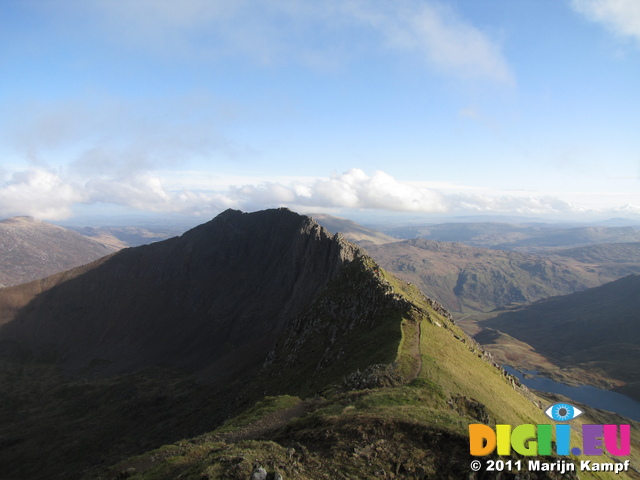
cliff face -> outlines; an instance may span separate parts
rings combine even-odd
[[[221,383],[261,364],[282,330],[342,268],[360,254],[358,248],[336,236],[332,236],[312,220],[284,209],[249,214],[228,210],[211,221],[176,238],[150,245],[123,250],[102,261],[44,280],[0,291],[0,339],[32,347],[52,346],[73,371],[98,362],[109,372],[130,371],[154,365],[166,364],[196,371],[206,369],[212,382]]]

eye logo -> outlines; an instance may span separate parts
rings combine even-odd
[[[559,422],[563,422],[572,420],[583,414],[584,412],[578,408],[568,404],[564,403],[559,403],[551,406],[544,412],[548,417],[555,421]]]

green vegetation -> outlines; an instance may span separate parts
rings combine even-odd
[[[326,478],[355,479],[386,478],[411,478],[456,479],[468,477],[471,458],[468,454],[467,428],[470,423],[478,423],[476,419],[450,406],[445,397],[426,381],[417,381],[411,385],[389,388],[344,392],[316,402],[314,407],[298,417],[275,425],[252,438],[232,436],[247,430],[245,425],[236,429],[221,428],[210,433],[174,444],[122,462],[100,478],[125,478],[155,480],[174,479],[224,479],[247,480],[255,465],[259,465],[271,473],[279,473],[286,479],[313,480]],[[582,472],[580,479],[607,479],[606,474]],[[578,478],[571,475],[549,474],[531,478]],[[253,417],[256,423],[278,412],[271,411],[262,417]],[[287,410],[289,400],[285,398],[281,409]],[[623,474],[616,478],[635,478]],[[271,399],[271,404],[279,404],[279,400]]]
[[[247,397],[256,400],[266,393],[270,395],[293,394],[300,396],[313,396],[331,385],[341,384],[345,377],[357,371],[362,371],[375,364],[391,364],[396,360],[402,335],[401,326],[407,307],[392,296],[393,287],[384,282],[377,266],[370,258],[360,258],[348,265],[324,290],[315,300],[312,305],[295,320],[291,328],[283,334],[267,364],[246,390]]]
[[[337,385],[338,378],[333,378],[333,387],[324,389],[323,394],[303,401],[291,396],[269,396],[216,430],[128,460],[115,466],[101,478],[129,477],[133,479],[159,480],[172,478],[191,479],[228,479],[247,480],[257,464],[272,474],[279,473],[286,479],[335,479],[406,478],[460,479],[469,477],[468,424],[475,423],[540,424],[549,422],[534,397],[491,363],[478,346],[467,338],[445,313],[425,300],[418,290],[389,276],[374,264],[360,264],[365,268],[351,271],[348,278],[339,279],[343,286],[354,286],[363,280],[350,284],[349,280],[369,271],[379,278],[402,312],[399,335],[392,338],[396,348],[395,364],[405,373],[414,372],[415,378],[400,385],[355,389]],[[539,473],[530,478],[575,478],[571,474]],[[581,472],[580,479],[608,478],[600,473]],[[316,364],[318,357],[312,355],[309,363],[296,364],[305,371]],[[301,380],[295,384],[300,391],[309,391],[309,381]],[[287,368],[284,359],[275,355],[276,370]],[[413,366],[418,346],[419,368]],[[353,369],[359,362],[353,359],[348,365]],[[282,374],[288,381],[294,371]],[[389,321],[398,322],[398,318],[391,314]],[[577,446],[581,440],[577,435],[573,440]],[[316,307],[328,300],[320,298]],[[304,337],[305,329],[295,332]],[[624,474],[616,478],[635,478]],[[638,453],[634,444],[634,458]],[[313,310],[317,315],[324,310]],[[269,375],[275,374],[268,366]]]
[[[263,399],[257,402],[255,406],[232,418],[216,431],[218,432],[235,431],[253,424],[268,415],[289,408],[299,405],[301,401],[300,398],[286,395],[280,396],[267,396]]]
[[[216,479],[247,480],[256,464],[265,468],[272,475],[279,472],[286,480],[401,478],[453,479],[469,478],[468,425],[474,423],[499,424],[548,423],[534,396],[495,366],[476,343],[468,339],[440,305],[425,298],[418,289],[389,275],[368,257],[360,257],[341,270],[299,315],[285,325],[273,349],[254,375],[240,378],[226,390],[209,388],[179,370],[157,369],[124,375],[98,376],[98,372],[111,366],[97,359],[88,361],[80,376],[66,377],[57,365],[61,358],[54,355],[37,358],[17,354],[1,357],[0,386],[3,392],[0,419],[7,427],[0,437],[0,477],[40,479]],[[561,478],[556,474],[539,474],[530,478]],[[582,479],[606,478],[584,472]]]
[[[390,389],[344,392],[319,402],[315,408],[304,415],[274,428],[255,439],[242,439],[232,442],[224,439],[232,432],[225,427],[205,435],[128,460],[114,467],[110,474],[114,476],[127,472],[133,478],[152,480],[177,477],[191,479],[202,478],[247,480],[255,463],[272,472],[279,472],[286,478],[308,479],[335,478],[374,478],[385,474],[394,475],[398,478],[414,478],[418,475],[428,475],[434,478],[459,478],[468,469],[465,430],[470,419],[425,406],[431,402],[431,391],[414,385]],[[456,455],[446,460],[443,450]]]

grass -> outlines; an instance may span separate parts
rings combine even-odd
[[[343,392],[327,399],[305,415],[291,420],[261,437],[237,442],[216,440],[223,429],[155,451],[120,464],[112,470],[113,475],[135,468],[130,474],[132,479],[159,480],[178,478],[185,479],[229,479],[246,480],[256,464],[273,473],[278,472],[286,478],[305,479],[364,479],[394,476],[400,478],[458,479],[469,474],[469,463],[467,429],[469,424],[478,421],[451,408],[441,388],[422,378],[402,387]],[[606,473],[581,472],[580,479],[608,479]],[[281,405],[283,409],[290,404],[291,398],[268,399],[269,406]],[[609,461],[608,458],[591,458],[595,461]],[[555,458],[542,457],[542,461],[555,461]],[[568,476],[548,476],[547,478],[572,478]],[[259,419],[252,412],[247,418]],[[623,474],[615,478],[634,478]]]
[[[256,463],[289,479],[451,478],[455,480],[469,476],[468,425],[479,422],[478,417],[488,413],[490,424],[549,423],[540,409],[511,386],[509,379],[487,362],[477,344],[471,343],[445,313],[429,301],[415,288],[388,275],[367,258],[347,268],[281,338],[270,362],[242,393],[244,397],[220,398],[175,371],[158,371],[118,377],[70,381],[45,364],[14,364],[1,371],[0,383],[7,394],[0,411],[6,420],[18,406],[26,414],[25,420],[11,423],[9,434],[23,437],[22,443],[3,449],[0,461],[21,462],[26,467],[9,472],[16,478],[55,478],[50,472],[60,472],[57,478],[78,478],[82,470],[103,461],[116,467],[87,469],[83,478],[90,480],[124,478],[152,480],[175,479],[208,479],[247,480]],[[351,372],[379,363],[396,364],[408,379],[412,373],[418,376],[406,384],[392,387],[351,390],[342,381]],[[238,412],[224,424],[220,405],[232,405]],[[34,379],[20,390],[9,390],[16,376]],[[605,478],[584,472],[580,478]],[[296,411],[295,419],[282,413]],[[126,453],[130,458],[117,463]]]
[[[223,426],[215,431],[219,433],[233,431],[246,427],[256,422],[267,415],[273,413],[296,406],[301,402],[300,397],[285,395],[280,396],[266,396],[255,404],[255,406],[245,411],[226,422]]]
[[[391,278],[388,283],[416,307],[404,309],[400,322],[402,327],[396,345],[395,361],[405,369],[413,368],[415,341],[420,341],[420,375],[402,386],[349,391],[337,387],[325,391],[325,398],[316,401],[305,415],[294,418],[251,440],[217,442],[222,434],[240,430],[274,412],[296,405],[298,398],[270,396],[213,433],[179,444],[174,458],[161,459],[152,469],[137,473],[131,477],[158,480],[166,478],[230,479],[247,480],[255,463],[264,466],[270,473],[279,472],[286,478],[307,479],[358,479],[394,476],[398,478],[463,478],[469,475],[468,424],[480,422],[475,416],[487,412],[491,424],[542,424],[550,422],[540,408],[513,386],[509,379],[487,361],[478,346],[468,340],[456,325],[425,302],[418,291]],[[580,472],[581,479],[607,478],[604,473]],[[581,442],[579,436],[573,435],[574,446]],[[545,462],[555,460],[544,456]],[[619,475],[621,479],[634,477]]]

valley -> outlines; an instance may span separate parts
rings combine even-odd
[[[498,362],[524,370],[534,370],[557,381],[570,384],[585,384],[618,391],[639,400],[637,352],[633,350],[639,337],[637,309],[631,298],[637,297],[638,288],[632,285],[640,271],[640,245],[637,241],[638,229],[634,227],[578,227],[560,228],[547,225],[473,224],[460,223],[387,230],[388,233],[426,236],[382,244],[360,242],[384,268],[416,286],[454,313],[457,323],[493,354]],[[572,357],[567,351],[582,352],[580,359]],[[603,339],[613,337],[609,348],[602,344]],[[623,239],[626,243],[597,243]],[[350,224],[342,223],[347,238]],[[524,331],[537,333],[535,339]]]
[[[562,367],[570,367],[583,370],[607,379],[619,390],[640,400],[639,380],[640,376],[640,365],[634,359],[639,358],[640,328],[638,313],[640,306],[640,276],[632,275],[598,287],[569,295],[551,298],[520,308],[509,310],[483,321],[480,325],[503,332],[531,345],[538,352]]]

